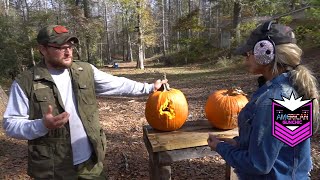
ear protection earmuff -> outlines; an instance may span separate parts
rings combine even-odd
[[[253,52],[254,55],[256,60],[259,64],[265,65],[271,63],[275,58],[275,44],[271,39],[268,33],[269,33],[273,21],[266,21],[262,26],[261,32],[265,34],[265,38],[262,39],[257,42],[254,47]]]

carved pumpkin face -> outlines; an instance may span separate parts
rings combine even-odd
[[[185,122],[188,116],[188,105],[186,99],[184,95],[180,90],[174,89],[169,89],[163,88],[163,90],[159,90],[151,94],[148,99],[146,104],[145,113],[146,118],[151,127],[158,130],[167,131],[171,131],[179,129]]]
[[[248,100],[245,95],[241,90],[237,89],[231,89],[229,90],[219,90],[210,95],[206,103],[205,109],[205,113],[207,118],[212,126],[216,128],[225,130],[230,129],[236,128],[237,126],[238,119],[238,115],[241,110],[248,102]]]

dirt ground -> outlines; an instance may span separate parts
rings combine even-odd
[[[107,136],[107,156],[105,161],[106,171],[110,179],[125,179],[136,180],[149,179],[149,174],[148,155],[142,139],[142,126],[148,124],[144,115],[145,104],[147,96],[140,97],[107,97],[99,98],[99,107],[101,123]],[[241,65],[237,64],[227,68],[221,67],[215,67],[212,61],[208,63],[171,68],[164,68],[150,63],[144,71],[134,69],[135,63],[119,63],[119,68],[115,69],[106,67],[103,70],[114,75],[127,77],[134,80],[151,83],[156,79],[161,78],[163,73],[167,74],[171,87],[181,90],[186,96],[189,106],[189,114],[188,121],[195,121],[201,119],[205,119],[204,106],[207,98],[214,90],[228,88],[234,86],[240,87],[249,95],[257,88],[256,77],[248,74],[242,70]],[[6,137],[2,129],[0,132],[0,179],[28,179],[26,172],[27,164],[26,141],[16,140]],[[172,179],[208,179],[217,180],[224,179],[224,169],[225,161],[218,155],[215,157],[207,157],[182,161],[172,164]],[[320,179],[320,154],[319,141],[320,139],[319,132],[312,137],[312,154],[314,165],[314,169],[312,172],[312,179],[316,180]],[[315,55],[310,56],[303,62],[313,68],[319,81],[320,75],[318,69],[320,66],[320,53],[315,53]]]

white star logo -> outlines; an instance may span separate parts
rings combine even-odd
[[[293,111],[306,104],[313,100],[314,99],[308,100],[302,100],[302,96],[298,98],[295,98],[295,96],[293,92],[292,92],[290,96],[290,99],[286,98],[287,97],[282,96],[283,100],[279,100],[273,99],[272,100],[281,105],[285,107],[291,111]]]

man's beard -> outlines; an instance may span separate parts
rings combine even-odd
[[[52,68],[57,69],[67,69],[71,67],[72,63],[72,57],[71,58],[70,56],[71,62],[66,63],[62,62],[65,60],[63,58],[61,63],[61,60],[54,58],[50,58],[49,62],[46,63],[49,63]]]

